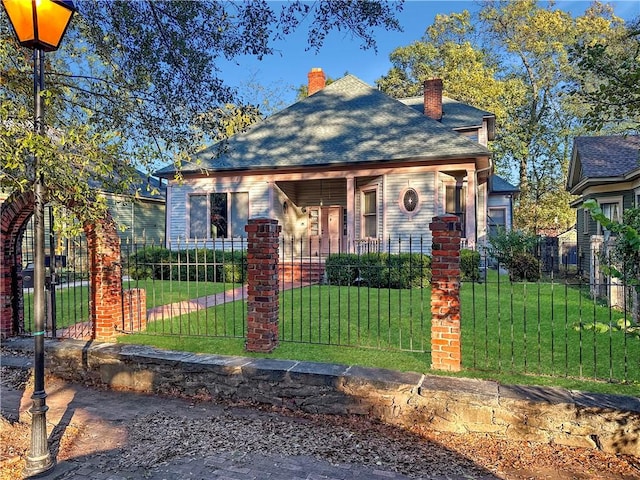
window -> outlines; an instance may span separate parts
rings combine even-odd
[[[189,238],[206,239],[207,237],[207,222],[206,220],[208,216],[207,211],[207,195],[191,195],[189,198]]]
[[[419,198],[418,194],[416,190],[412,188],[407,188],[404,192],[402,196],[402,208],[406,213],[412,213],[416,211],[419,203]]]
[[[621,219],[621,202],[608,199],[604,199],[599,202],[599,206],[601,209],[604,216],[611,220],[618,223]],[[603,234],[607,231],[599,224],[599,233]]]
[[[309,212],[309,231],[311,236],[316,236],[320,235],[320,208],[311,208]]]
[[[195,194],[189,196],[189,237],[196,239],[226,238],[244,236],[244,228],[248,220],[248,192],[239,192],[237,193],[225,193]]]
[[[377,238],[377,197],[376,190],[371,190],[363,193],[363,236],[369,238]]]
[[[506,208],[489,208],[488,214],[489,216],[489,234],[493,235],[497,234],[499,230],[505,230],[507,225],[506,224]]]

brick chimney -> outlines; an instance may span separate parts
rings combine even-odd
[[[325,87],[326,78],[324,73],[321,68],[312,68],[308,75],[308,97]]]
[[[442,119],[442,100],[443,84],[442,79],[428,79],[424,83],[424,114],[430,118],[439,121]]]

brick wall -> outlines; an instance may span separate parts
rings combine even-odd
[[[126,332],[136,332],[145,331],[147,324],[146,291],[140,288],[136,288],[123,291],[123,327]]]

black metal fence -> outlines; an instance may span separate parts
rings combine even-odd
[[[67,238],[58,237],[50,227],[54,221],[50,206],[45,207],[45,270],[46,274],[45,329],[47,337],[68,338],[83,338],[89,336],[91,332],[89,321],[89,265],[86,239],[82,236]],[[21,247],[23,267],[22,273],[23,279],[23,321],[19,326],[19,333],[30,334],[33,330],[33,284],[34,232],[32,219],[25,228]]]
[[[494,372],[583,378],[621,382],[640,382],[640,329],[637,321],[637,288],[606,276],[606,259],[597,259],[598,277],[578,270],[574,244],[538,245],[535,279],[516,279],[511,272],[485,255],[466,253],[461,291],[463,367]],[[280,340],[285,343],[327,345],[416,352],[424,355],[424,365],[429,365],[431,316],[430,245],[424,237],[369,242],[351,254],[333,253],[331,245],[309,245],[310,239],[282,239],[280,265]],[[123,289],[138,288],[146,290],[146,329],[132,335],[216,338],[244,338],[246,327],[246,239],[218,240],[214,248],[204,242],[190,241],[168,246],[123,244]],[[55,287],[56,325],[48,330],[58,336],[73,336],[87,327],[88,299],[86,245],[69,239],[65,247],[66,265],[56,270],[61,279]],[[130,333],[135,329],[123,322],[119,330]],[[471,271],[467,257],[480,258]],[[25,332],[31,331],[31,320],[25,322]],[[31,317],[25,299],[25,319]]]

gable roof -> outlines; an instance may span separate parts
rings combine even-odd
[[[489,159],[491,154],[488,149],[457,133],[368,85],[353,75],[347,75],[312,95],[252,126],[248,131],[234,135],[225,142],[223,154],[217,155],[221,150],[221,144],[213,145],[195,155],[200,164],[183,165],[182,174],[199,173],[204,170],[221,171],[272,169],[298,167],[347,165],[405,160],[429,160],[486,157],[486,166],[490,166]],[[155,173],[166,178],[175,172],[175,166],[169,165]]]
[[[129,185],[128,193],[119,193],[125,195],[137,196],[144,199],[162,201],[166,201],[166,184],[162,180],[146,174],[138,169],[135,170],[140,180]],[[105,188],[102,182],[94,179],[89,179],[88,183],[93,189],[100,190],[104,190],[105,193],[113,193],[113,192]]]
[[[587,185],[618,182],[625,181],[632,177],[640,176],[640,136],[628,135],[630,136],[610,136],[576,137],[574,141],[572,154],[567,183],[567,189],[575,194],[580,194]]]
[[[442,116],[441,123],[451,129],[456,129],[477,128],[483,126],[483,119],[495,118],[494,114],[477,108],[450,98],[443,95],[442,100]],[[416,96],[399,99],[399,101],[412,108],[421,114],[424,114],[424,96]]]
[[[499,194],[519,193],[520,189],[509,182],[503,178],[493,173],[489,178],[489,193],[492,194],[492,193]]]

